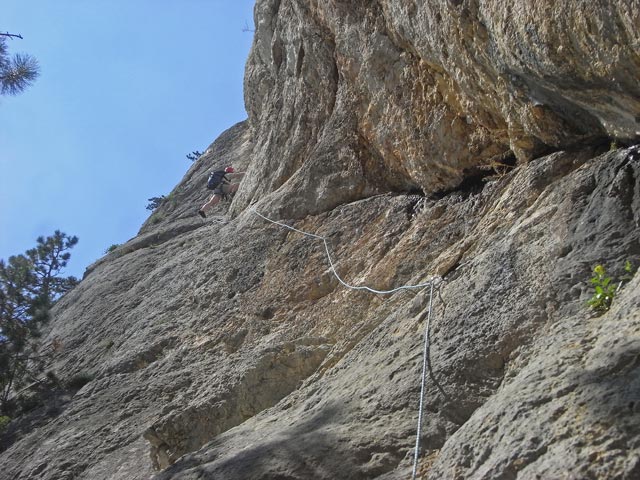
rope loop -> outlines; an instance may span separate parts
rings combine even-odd
[[[413,285],[406,285],[388,290],[380,290],[365,286],[356,286],[348,284],[340,277],[335,268],[330,252],[328,243],[325,237],[300,230],[284,223],[272,220],[262,215],[253,208],[249,209],[258,216],[271,223],[301,234],[308,237],[320,240],[324,243],[325,250],[331,270],[334,275],[342,285],[351,290],[363,290],[378,294],[390,294],[401,290],[430,288],[427,319],[424,335],[423,362],[422,371],[418,418],[418,422],[412,474],[412,480],[416,479],[419,458],[420,440],[423,420],[424,404],[424,396],[427,373],[429,369],[430,333],[430,326],[432,311],[434,288],[437,288],[438,295],[440,295],[440,287],[444,280],[441,276],[433,276],[426,282]]]
[[[368,291],[375,294],[391,294],[401,290],[420,289],[432,286],[434,282],[438,282],[442,280],[440,276],[434,276],[426,282],[413,285],[406,285],[388,290],[380,290],[366,286],[358,286],[350,285],[341,278],[336,269],[330,253],[328,242],[326,237],[310,233],[293,227],[284,223],[272,220],[259,213],[255,208],[249,209],[258,216],[271,223],[301,234],[308,237],[321,240],[324,244],[326,255],[330,266],[330,270],[340,283],[345,287],[352,290]]]

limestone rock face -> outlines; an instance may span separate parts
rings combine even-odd
[[[640,163],[626,150],[595,156],[592,149],[575,152],[560,152],[535,161],[473,191],[451,194],[439,200],[417,200],[409,196],[383,196],[347,205],[295,225],[330,238],[341,274],[356,281],[365,279],[376,288],[421,281],[436,271],[445,276],[435,299],[430,354],[433,373],[428,375],[421,472],[431,478],[600,478],[636,478],[640,448],[638,443],[640,378],[637,360],[640,349],[637,278],[622,288],[614,309],[597,318],[585,307],[591,266],[602,261],[619,274],[625,258],[637,258],[639,246]],[[381,298],[341,288],[323,273],[322,247],[299,235],[285,233],[290,242],[279,248],[285,263],[271,263],[261,286],[278,285],[287,305],[298,304],[295,325],[310,318],[334,346],[323,364],[296,392],[239,426],[220,435],[199,451],[183,458],[159,475],[158,479],[235,478],[409,478],[416,427],[422,346],[428,295],[404,292]]]
[[[243,188],[235,211],[277,189],[279,194],[267,202],[292,217],[316,212],[383,190],[436,192],[454,188],[480,168],[526,161],[550,150],[565,148],[607,137],[630,139],[640,136],[640,48],[638,28],[640,9],[636,1],[624,0],[606,2],[578,1],[555,2],[550,0],[421,2],[412,0],[342,2],[335,0],[326,1],[264,0],[256,4],[256,36],[245,79],[246,102],[256,143],[250,177]]]
[[[410,479],[417,426],[425,326],[431,324],[418,477],[447,479],[640,478],[640,278],[625,279],[624,263],[640,264],[640,148],[633,146],[638,112],[638,5],[636,1],[585,2],[411,1],[259,0],[255,8],[256,35],[244,78],[248,119],[219,136],[132,239],[90,267],[81,283],[57,303],[42,342],[57,345],[50,368],[62,380],[89,373],[90,382],[55,408],[32,411],[28,428],[17,429],[0,458],[0,478],[60,480],[331,479]],[[247,173],[233,202],[221,202],[205,221],[194,213],[207,199],[206,172],[229,163]],[[610,310],[599,317],[585,304],[594,292],[589,280],[597,263],[621,286]],[[438,280],[431,300],[428,286],[379,295],[342,284],[385,290]]]

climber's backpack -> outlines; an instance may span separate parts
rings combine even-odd
[[[225,179],[226,172],[223,169],[218,171],[214,171],[210,173],[207,184],[207,189],[214,190],[222,184]]]

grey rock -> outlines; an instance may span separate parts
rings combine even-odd
[[[243,187],[236,211],[274,191],[279,192],[264,205],[286,217],[299,217],[384,191],[422,190],[427,193],[453,189],[471,174],[514,162],[525,162],[551,149],[561,149],[614,137],[631,140],[639,137],[638,36],[634,26],[640,18],[638,3],[627,0],[604,3],[531,1],[505,2],[417,2],[413,1],[343,2],[272,0],[256,2],[256,40],[246,68],[245,97],[255,143],[250,177]]]
[[[634,478],[640,451],[636,441],[639,417],[636,407],[638,370],[637,278],[622,289],[617,307],[602,317],[593,317],[585,305],[591,266],[600,261],[612,266],[638,254],[637,201],[639,164],[622,151],[591,159],[588,151],[557,153],[519,169],[466,198],[448,196],[428,206],[411,222],[396,213],[388,228],[373,227],[366,216],[375,202],[383,198],[391,211],[397,198],[381,197],[339,208],[324,221],[343,216],[351,226],[362,225],[366,248],[346,254],[352,264],[368,256],[395,225],[405,223],[392,251],[386,252],[376,271],[398,272],[385,261],[419,264],[422,251],[432,258],[423,271],[433,271],[439,258],[447,257],[451,249],[461,249],[459,269],[450,269],[435,304],[431,351],[433,374],[427,381],[422,463],[435,478],[553,478],[565,475],[576,478]],[[384,307],[357,324],[336,345],[328,366],[293,394],[274,407],[219,436],[198,452],[188,455],[159,475],[158,479],[229,478],[406,478],[410,471],[416,425],[425,295],[402,294],[385,299]],[[337,289],[331,296],[344,298],[345,303],[360,301],[360,294]],[[621,183],[626,193],[610,195]],[[351,249],[346,240],[340,254]]]
[[[430,297],[425,287],[381,296],[344,287],[332,273],[321,237],[326,239],[334,268],[345,282],[384,290],[443,277],[434,298],[419,469],[421,478],[637,478],[640,466],[638,278],[624,282],[611,310],[598,318],[587,308],[592,267],[600,262],[618,280],[626,260],[640,265],[640,168],[637,147],[608,148],[612,136],[623,146],[634,139],[638,106],[637,1],[579,2],[367,2],[261,0],[256,3],[256,35],[244,78],[248,119],[219,136],[140,230],[139,235],[92,265],[81,283],[58,302],[42,342],[59,345],[50,367],[62,380],[89,373],[93,379],[49,415],[33,412],[33,428],[17,431],[0,458],[0,477],[14,479],[262,479],[409,478],[417,425],[424,331]],[[231,164],[248,173],[232,203],[222,202],[206,221],[194,215],[209,194],[204,187],[208,170]],[[310,237],[264,220],[255,211],[317,237]]]

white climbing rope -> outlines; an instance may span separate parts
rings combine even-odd
[[[330,265],[330,269],[334,275],[342,285],[349,289],[356,290],[363,290],[378,294],[388,294],[403,290],[424,288],[430,286],[438,277],[433,277],[426,282],[414,285],[406,285],[388,290],[379,290],[366,286],[356,286],[346,283],[339,275],[336,270],[330,254],[328,243],[326,237],[303,231],[286,224],[272,220],[266,217],[253,208],[249,209],[258,216],[267,221],[303,235],[323,241],[327,257]]]
[[[430,326],[432,307],[432,303],[434,286],[433,281],[431,284],[426,325],[424,337],[423,362],[421,383],[418,420],[414,457],[414,461],[412,473],[412,480],[416,479],[419,455],[420,440],[422,425],[422,420],[424,408],[423,402],[424,398],[424,393],[428,368],[430,341],[430,336],[429,332]]]
[[[412,476],[412,480],[416,479],[419,455],[420,441],[424,406],[423,404],[426,379],[429,363],[430,335],[429,331],[432,311],[432,303],[435,283],[443,279],[439,276],[435,276],[426,282],[414,285],[408,285],[402,286],[389,290],[379,290],[364,286],[355,286],[347,284],[339,275],[336,270],[330,254],[328,243],[326,237],[303,231],[286,224],[272,220],[266,217],[253,208],[249,209],[258,216],[271,223],[312,238],[322,240],[324,244],[331,271],[342,285],[353,290],[364,290],[378,294],[387,294],[406,289],[413,289],[430,287],[428,309],[424,338],[423,362],[419,406],[417,431]]]

